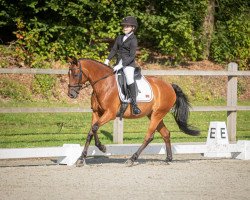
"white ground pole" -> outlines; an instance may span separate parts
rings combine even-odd
[[[233,158],[246,160],[250,160],[250,140],[239,140],[237,143],[231,144],[228,143],[228,137],[225,122],[210,122],[208,133],[207,142],[205,143],[198,143],[176,144],[172,144],[172,150],[173,154],[202,154],[206,157],[225,158]],[[71,166],[75,163],[81,154],[83,149],[79,144],[65,144],[61,147],[33,148],[0,149],[0,159],[10,159],[33,158],[54,157],[58,157],[58,164],[65,164]],[[107,151],[106,153],[103,153],[94,146],[89,146],[88,156],[96,156],[127,155],[131,155],[136,152],[141,144],[114,144],[112,145],[106,145]],[[143,152],[143,154],[165,154],[165,144],[150,144]]]

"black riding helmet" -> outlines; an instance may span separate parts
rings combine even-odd
[[[136,18],[131,16],[128,16],[124,18],[123,19],[121,23],[121,25],[124,25],[122,26],[127,25],[134,26],[136,31],[136,28],[137,30],[138,24]]]

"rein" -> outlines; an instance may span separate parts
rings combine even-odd
[[[98,82],[102,80],[107,78],[115,73],[116,72],[111,72],[111,73],[97,80],[92,83],[92,87]],[[90,85],[90,84],[89,83],[89,85]]]
[[[82,67],[80,62],[78,62],[80,66],[79,71],[80,69],[80,74],[78,75],[79,79],[78,84],[76,85],[68,85],[69,88],[76,87],[77,87],[81,90],[88,87],[88,86],[92,85],[92,87],[97,83],[100,81],[105,79],[114,74],[116,72],[111,72],[111,73],[95,81],[91,84],[92,83],[88,83],[83,86],[84,85],[80,83],[81,79],[82,79],[82,75],[84,75],[87,80],[88,78],[88,76],[83,72]]]

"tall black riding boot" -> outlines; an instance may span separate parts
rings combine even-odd
[[[128,87],[130,95],[131,100],[132,112],[134,115],[137,115],[141,113],[141,111],[138,107],[136,103],[136,96],[135,83],[131,83],[133,84],[128,85]]]

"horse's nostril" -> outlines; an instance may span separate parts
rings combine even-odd
[[[68,95],[71,99],[72,98],[75,96],[69,93]]]
[[[69,97],[74,99],[78,97],[76,96],[78,96],[76,92],[72,92],[68,93],[68,95]]]

